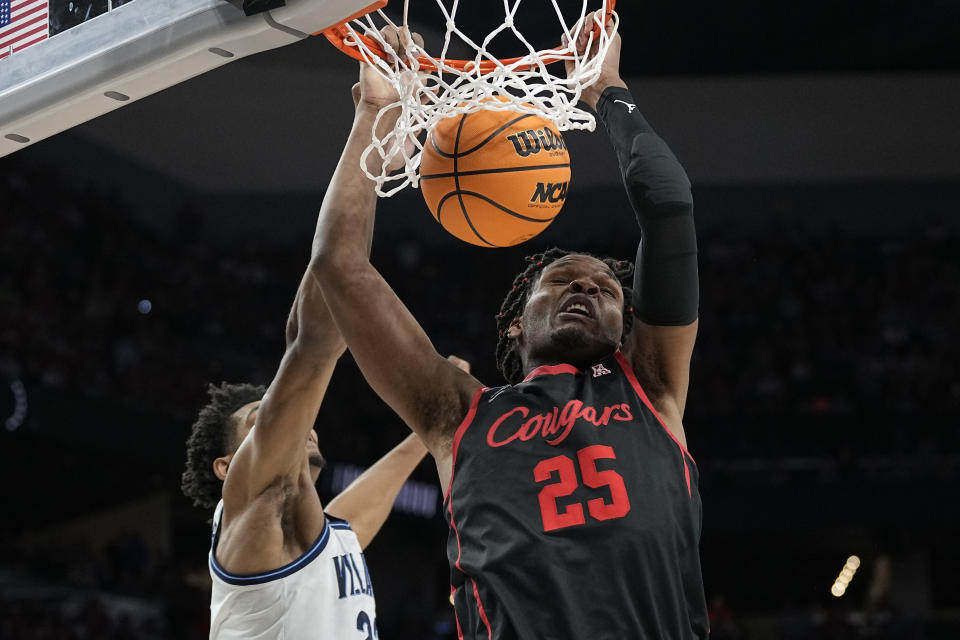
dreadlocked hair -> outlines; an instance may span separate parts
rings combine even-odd
[[[521,316],[533,285],[537,282],[543,270],[549,265],[559,259],[571,255],[583,255],[596,258],[609,266],[621,284],[624,298],[623,329],[622,341],[629,332],[633,323],[631,283],[634,269],[633,262],[608,258],[600,258],[589,253],[568,251],[554,247],[542,253],[526,257],[527,267],[514,278],[512,287],[506,296],[496,317],[498,336],[496,355],[498,369],[510,385],[520,383],[524,377],[522,361],[516,350],[516,341],[508,337],[508,329],[514,320]]]
[[[265,387],[248,384],[230,384],[223,381],[219,386],[212,384],[208,385],[209,401],[200,411],[186,444],[187,454],[186,467],[181,480],[181,489],[185,496],[192,499],[196,507],[214,508],[222,496],[222,482],[213,472],[213,460],[227,454],[234,446],[233,440],[235,433],[231,418],[236,411],[245,405],[261,399],[265,393]]]

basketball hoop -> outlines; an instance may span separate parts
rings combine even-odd
[[[381,8],[322,32],[342,52],[369,65],[398,90],[399,100],[381,110],[376,118],[373,141],[363,154],[362,164],[367,175],[376,182],[376,193],[387,198],[409,185],[418,187],[422,132],[428,132],[440,120],[486,109],[526,113],[550,120],[561,131],[595,128],[595,119],[590,112],[577,107],[583,89],[598,80],[604,57],[612,39],[605,29],[605,22],[612,22],[614,34],[619,21],[614,10],[615,0],[600,0],[601,14],[587,12],[587,0],[582,0],[578,17],[564,19],[559,0],[550,0],[558,21],[558,39],[564,43],[559,47],[537,50],[521,33],[513,22],[522,0],[503,0],[504,21],[478,43],[456,26],[456,15],[460,0],[453,0],[449,9],[444,6],[444,0],[437,0],[445,22],[443,46],[438,56],[432,55],[412,40],[406,18],[409,0],[405,0],[402,24],[396,24]],[[496,58],[488,49],[492,40],[500,34],[513,34],[524,55],[510,58]],[[577,54],[576,37],[588,20],[594,22],[585,51],[597,46],[597,51],[593,56]],[[377,124],[386,111],[400,108],[396,126],[381,138],[376,135]],[[398,57],[379,33],[386,25],[400,30],[402,55]],[[472,59],[450,59],[447,54],[454,39],[475,53]],[[381,161],[381,172],[375,175],[368,170],[368,156],[377,152]],[[561,66],[556,75],[547,67],[558,62],[573,63],[569,76]],[[404,167],[391,175],[387,170],[388,165],[395,165],[402,158]]]

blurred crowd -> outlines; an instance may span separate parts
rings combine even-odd
[[[953,334],[960,312],[960,263],[955,256],[958,231],[940,226],[916,228],[905,214],[903,228],[894,233],[852,235],[837,228],[813,234],[782,231],[754,238],[702,237],[702,332],[694,370],[696,377],[721,392],[700,397],[700,410],[726,412],[745,404],[755,409],[820,413],[867,412],[911,413],[916,411],[954,413],[960,408],[960,381],[953,373],[960,350]]]
[[[204,585],[191,585],[183,579],[190,575],[169,558],[160,558],[137,534],[121,533],[106,540],[101,549],[89,544],[36,544],[28,540],[6,543],[0,557],[0,638],[22,640],[156,640],[175,637],[203,637],[207,626]]]
[[[0,637],[21,640],[158,640],[166,636],[162,634],[156,615],[141,621],[122,613],[111,615],[109,607],[111,599],[108,595],[98,599],[97,596],[58,592],[43,598],[18,599],[0,598]]]
[[[0,275],[0,370],[51,388],[78,389],[94,397],[112,397],[151,409],[163,405],[176,414],[182,408],[177,399],[199,397],[207,380],[217,379],[223,369],[234,371],[248,367],[251,375],[270,369],[282,346],[284,307],[292,296],[300,276],[280,281],[291,269],[285,258],[274,268],[274,256],[216,254],[215,250],[187,235],[190,223],[172,237],[160,237],[138,224],[128,204],[94,193],[47,188],[49,176],[14,173],[4,176],[0,237],[3,266]]]

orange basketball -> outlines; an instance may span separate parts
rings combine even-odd
[[[501,247],[519,244],[542,232],[558,214],[565,200],[570,177],[569,155],[563,139],[552,123],[536,116],[509,111],[483,110],[440,121],[431,132],[423,148],[420,171],[420,186],[425,200],[434,217],[449,233],[466,242],[483,247]]]

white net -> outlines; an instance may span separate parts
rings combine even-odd
[[[504,21],[478,43],[457,27],[456,18],[459,0],[454,0],[448,9],[443,0],[436,0],[445,18],[444,42],[439,55],[433,56],[409,38],[401,36],[402,56],[384,55],[383,51],[392,51],[379,32],[385,26],[404,29],[379,10],[342,26],[342,49],[355,48],[354,56],[370,64],[397,89],[400,99],[378,113],[377,122],[389,110],[400,107],[400,114],[395,127],[380,138],[375,123],[373,141],[364,153],[362,163],[368,176],[376,182],[377,194],[389,197],[409,185],[418,187],[420,159],[424,136],[439,120],[485,109],[533,114],[553,122],[560,131],[595,128],[595,119],[590,112],[576,107],[583,89],[598,79],[605,54],[616,31],[618,17],[612,11],[613,1],[603,0],[602,10],[588,13],[587,0],[583,0],[577,17],[565,18],[557,0],[550,0],[558,23],[557,39],[561,44],[557,48],[537,50],[515,26],[514,19],[522,0],[503,0]],[[522,54],[517,58],[499,59],[488,50],[492,40],[502,34],[514,36]],[[448,59],[447,53],[456,39],[475,54],[465,61]],[[586,47],[578,54],[576,40],[585,23],[594,22]],[[371,154],[379,154],[381,171],[374,175],[366,167],[376,165],[368,160]],[[605,14],[614,26],[608,34],[604,27]],[[404,168],[390,173],[388,166],[398,166],[402,158]]]

